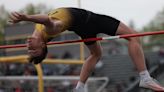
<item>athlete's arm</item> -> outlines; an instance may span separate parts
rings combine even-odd
[[[10,17],[10,21],[8,22],[14,23],[12,24],[17,23],[23,21],[28,21],[41,24],[45,25],[46,29],[47,30],[49,34],[54,35],[55,35],[61,32],[63,25],[61,21],[59,20],[55,20],[48,17],[49,16],[45,14],[41,14],[29,15],[16,12],[12,12],[14,13],[11,13]]]
[[[10,18],[12,20],[8,21],[12,23],[17,23],[23,21],[28,21],[37,23],[46,25],[47,26],[48,25],[49,27],[52,23],[48,16],[49,15],[44,14],[40,14],[30,15],[25,14],[16,12],[12,12],[14,13],[11,13]]]

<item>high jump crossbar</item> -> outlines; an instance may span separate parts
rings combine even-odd
[[[61,44],[72,43],[86,42],[93,41],[108,40],[117,39],[122,38],[137,37],[143,36],[154,35],[164,34],[164,30],[160,31],[158,31],[148,32],[141,33],[131,34],[119,35],[115,36],[101,37],[97,38],[93,38],[78,40],[69,40],[65,41],[51,42],[47,43],[47,45]],[[16,45],[2,45],[1,44],[0,49],[11,48],[20,48],[28,46],[25,44],[18,44]]]
[[[51,42],[47,43],[47,45],[60,44],[72,43],[85,42],[92,41],[105,40],[109,40],[121,38],[136,37],[149,35],[153,35],[164,34],[164,31],[156,31],[154,32],[147,32],[143,33],[131,34],[122,35],[114,36],[105,37],[97,38],[92,38],[80,40],[72,40],[57,42]],[[39,79],[38,84],[38,92],[43,92],[44,90],[43,76],[43,72],[41,68],[41,65],[39,64],[37,65],[35,65],[36,71],[37,69],[38,77],[38,81]],[[19,48],[28,46],[25,44],[18,44],[16,45],[4,45],[0,46],[0,49],[11,48]]]

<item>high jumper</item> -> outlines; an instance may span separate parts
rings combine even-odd
[[[65,8],[59,8],[52,11],[47,14],[41,14],[29,15],[16,12],[11,13],[10,20],[11,23],[17,23],[23,21],[28,21],[36,23],[34,32],[33,32],[32,36],[27,39],[27,41],[28,53],[30,57],[29,61],[36,64],[41,63],[45,58],[47,54],[47,43],[53,38],[66,30],[72,31],[79,35],[82,39],[93,38],[97,36],[97,34],[102,33],[112,36],[119,35],[134,34],[138,33],[133,29],[132,29],[127,26],[122,22],[110,16],[94,13],[90,11],[84,9],[68,7],[63,7]],[[140,81],[139,86],[142,87],[150,89],[156,91],[164,91],[164,87],[154,81],[154,80],[150,75],[145,64],[145,59],[142,48],[140,38],[138,37],[127,37],[129,38],[124,38],[129,41],[128,42],[128,46],[129,54],[139,73],[140,77]],[[88,41],[90,42],[85,42],[85,44],[88,48],[90,52],[90,54],[83,65],[82,68],[80,75],[80,79],[77,84],[75,90],[74,88],[73,92],[84,92],[84,86],[89,76],[93,70],[96,64],[99,60],[102,54],[100,43],[97,41]]]

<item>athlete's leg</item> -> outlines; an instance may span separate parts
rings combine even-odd
[[[99,43],[97,43],[99,42],[95,43],[91,45],[87,45],[87,47],[88,47],[90,51],[90,55],[86,60],[83,65],[82,68],[80,75],[80,80],[77,85],[76,88],[76,90],[78,90],[78,89],[82,91],[75,91],[76,92],[84,92],[81,90],[84,90],[84,85],[91,73],[99,59],[100,59],[101,55],[101,47]]]
[[[159,91],[160,89],[160,91],[163,90],[164,92],[164,88],[160,87],[160,85],[159,85],[153,81],[148,72],[145,64],[145,60],[142,47],[141,45],[140,38],[138,37],[131,37],[133,38],[128,38],[126,39],[130,42],[128,43],[129,55],[131,56],[132,60],[134,63],[137,69],[140,74],[141,79],[140,84],[141,87],[144,87]],[[137,33],[137,32],[123,24],[124,23],[120,23],[120,24],[117,30],[116,34],[119,35],[128,34]]]
[[[101,55],[101,47],[99,43],[97,42],[91,45],[87,45],[88,49],[89,47],[90,52],[90,56],[88,57],[83,65],[80,75],[80,81],[84,83],[85,83],[88,78],[90,74],[94,68],[99,59],[100,59]]]
[[[128,46],[129,54],[134,62],[134,64],[135,64],[138,71],[139,72],[146,70],[145,60],[143,52],[141,45],[140,38],[136,37],[131,37],[133,38],[127,38],[128,42],[129,40]],[[117,30],[116,34],[119,35],[128,34],[132,34],[137,33],[137,32],[123,24],[124,23],[120,23],[120,24]]]

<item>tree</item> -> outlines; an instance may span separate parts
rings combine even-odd
[[[154,18],[154,19],[151,20],[149,24],[144,27],[143,30],[144,32],[151,31],[157,31],[164,30],[164,8],[159,12],[158,12]],[[164,45],[164,41],[163,43],[164,38],[163,35],[154,35],[156,36],[151,36],[147,37],[150,38],[148,40],[148,44],[145,45],[152,47],[155,46],[159,46],[160,47]]]
[[[3,42],[3,32],[2,32],[4,28],[7,24],[7,19],[9,14],[3,5],[1,6],[0,7],[0,15],[1,13],[0,20],[0,44],[4,43]]]
[[[39,4],[35,6],[36,5],[31,4],[27,4],[24,8],[19,11],[22,12],[23,12],[27,14],[35,14],[42,13],[42,14],[46,13],[52,9],[48,8],[47,7],[47,6],[43,4]]]
[[[9,14],[7,10],[6,10],[4,6],[0,6],[0,15],[1,13],[0,20],[0,31],[2,31],[2,30],[7,23],[7,19]]]

